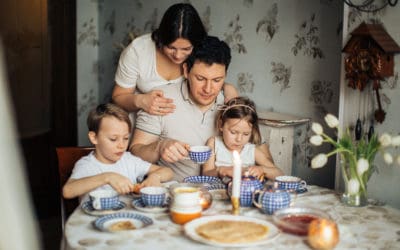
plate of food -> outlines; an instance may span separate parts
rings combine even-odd
[[[126,204],[124,202],[120,201],[118,203],[113,209],[105,210],[97,210],[93,208],[91,201],[88,200],[83,203],[82,203],[81,207],[84,212],[90,215],[99,216],[115,213],[121,210],[126,207]]]
[[[206,244],[219,247],[246,247],[262,245],[267,243],[279,235],[280,231],[275,225],[267,221],[255,218],[242,216],[226,215],[217,215],[215,216],[205,216],[191,221],[185,224],[184,227],[185,234],[193,240]]]
[[[163,205],[165,206],[159,207],[146,207],[141,199],[140,198],[138,199],[134,199],[132,202],[132,206],[136,209],[142,212],[153,213],[160,213],[164,212],[168,210],[168,204]]]
[[[94,227],[101,231],[110,232],[114,232],[139,229],[153,224],[153,220],[146,216],[139,214],[126,212],[124,213],[117,213],[103,216],[99,218],[93,222]]]
[[[183,182],[188,183],[206,183],[210,185],[215,184],[222,183],[222,181],[220,178],[212,176],[189,176],[184,178]]]

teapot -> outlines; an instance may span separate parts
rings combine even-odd
[[[257,190],[261,190],[263,189],[263,185],[260,180],[253,176],[249,176],[246,172],[245,175],[241,178],[240,197],[240,206],[243,207],[251,207],[253,203],[252,200],[253,193]],[[232,191],[232,182],[230,182],[228,186],[228,193],[231,197]]]
[[[270,189],[270,190],[261,191],[263,190],[257,190],[253,193],[252,198],[252,202],[256,207],[260,208],[263,212],[268,214],[272,214],[277,210],[288,207],[291,205],[291,198],[290,193],[284,190],[283,190]]]

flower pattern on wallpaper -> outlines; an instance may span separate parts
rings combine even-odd
[[[92,3],[97,4],[99,11],[102,11],[103,10],[104,0],[91,0]]]
[[[309,134],[311,134],[310,123],[304,123],[306,124],[296,126],[294,132],[293,156],[294,158],[293,162],[297,165],[297,169],[300,166],[305,166],[310,167],[311,165],[311,159],[313,154],[312,153],[312,148],[308,142]]]
[[[103,28],[104,31],[110,33],[108,34],[113,35],[115,31],[115,19],[116,15],[115,10],[113,10],[110,17],[108,19],[105,24]]]
[[[270,42],[279,29],[279,26],[277,22],[278,8],[277,2],[276,4],[275,2],[267,12],[267,15],[261,20],[257,23],[256,32],[258,34],[264,34],[265,36],[266,41]]]
[[[324,58],[324,53],[319,47],[320,43],[319,34],[319,27],[314,23],[316,15],[313,12],[309,20],[305,21],[301,24],[300,29],[295,35],[296,41],[294,46],[292,48],[292,52],[296,57],[299,52],[303,51],[303,55],[310,56],[314,58]]]
[[[203,12],[202,17],[202,21],[205,28],[207,32],[210,32],[212,28],[211,22],[210,21],[211,11],[211,7],[209,6],[207,6],[205,11]]]
[[[238,88],[239,92],[244,93],[252,93],[254,88],[255,83],[254,82],[252,79],[252,74],[248,73],[246,73],[240,72],[242,73],[238,73],[237,77],[238,81]]]
[[[383,15],[384,17],[385,9],[380,10],[368,13],[365,13],[363,18],[363,13],[360,11],[354,8],[350,8],[350,10],[348,14],[348,27],[349,29],[356,24],[358,25],[359,24],[364,21],[367,23],[374,23],[383,24],[381,20],[380,20]]]
[[[104,63],[101,63],[100,61],[97,61],[93,62],[91,73],[92,75],[97,76],[98,81],[101,83],[103,81],[103,77],[105,72],[105,68]]]
[[[92,17],[90,20],[83,23],[78,32],[77,44],[80,45],[85,44],[94,46],[94,47],[99,45],[99,41],[97,35],[96,29],[96,25],[94,24],[94,20]]]
[[[320,115],[324,115],[328,113],[325,107],[329,104],[331,104],[333,99],[334,92],[333,89],[332,82],[328,81],[314,80],[311,84],[311,91],[309,100],[316,105],[314,106],[319,114]]]
[[[159,9],[155,8],[150,16],[150,19],[145,22],[143,30],[144,30],[144,32],[148,31],[150,32],[156,30],[158,26],[158,10]]]
[[[381,84],[383,87],[387,87],[386,86],[390,89],[395,89],[397,86],[399,75],[399,73],[397,72],[395,72],[394,76],[387,78],[383,80],[381,80]]]
[[[244,46],[243,41],[243,36],[241,32],[239,31],[243,28],[242,27],[239,23],[240,19],[240,15],[238,14],[237,14],[234,20],[230,21],[228,25],[228,31],[224,33],[225,41],[230,47],[230,49],[239,53],[247,53],[246,47]]]
[[[83,93],[83,95],[77,100],[79,100],[77,114],[79,118],[97,105],[96,97],[94,93],[94,89],[90,89],[88,93]]]
[[[253,4],[253,0],[243,0],[243,6],[247,7],[251,7]]]
[[[271,62],[272,67],[271,72],[272,76],[273,74],[272,82],[273,84],[278,83],[276,84],[280,85],[280,91],[281,93],[286,89],[290,88],[289,82],[290,84],[291,71],[291,67],[284,67],[286,66],[282,63],[278,62]]]

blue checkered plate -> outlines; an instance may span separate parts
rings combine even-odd
[[[120,201],[119,201],[117,206],[112,209],[108,210],[97,210],[93,208],[91,201],[85,201],[81,206],[82,210],[87,214],[95,216],[100,216],[114,213],[118,212],[126,207],[126,205],[124,202]]]
[[[134,228],[135,229],[139,229],[150,225],[153,224],[153,220],[150,218],[146,216],[140,214],[127,212],[120,212],[122,213],[117,213],[103,216],[99,218],[93,222],[94,227],[101,231],[110,232],[123,231],[123,229],[115,230],[115,225],[119,223],[130,223]],[[130,229],[125,229],[128,230],[133,230],[133,228],[128,228]]]
[[[165,206],[159,207],[146,207],[143,202],[141,198],[137,198],[139,199],[134,199],[131,204],[136,209],[142,212],[153,213],[159,213],[166,212],[168,209],[168,204],[163,205]]]
[[[222,180],[220,178],[212,176],[189,176],[185,178],[184,178],[183,182],[190,183],[208,183],[209,185],[218,184],[222,184]]]
[[[260,219],[251,217],[240,216],[230,215],[217,215],[213,216],[204,216],[193,220],[189,222],[184,225],[184,231],[187,236],[196,241],[202,243],[218,247],[248,247],[262,245],[267,243],[277,237],[280,233],[279,229],[273,224],[265,220]],[[245,242],[239,242],[231,243],[214,241],[207,238],[197,232],[197,227],[201,226],[210,222],[214,222],[216,221],[241,221],[254,223],[266,227],[268,231],[265,235],[259,239],[253,241]],[[237,228],[237,232],[233,233],[240,235],[241,228]]]
[[[217,184],[212,184],[206,187],[211,194],[214,200],[225,200],[229,199],[229,197],[227,191],[226,185],[222,183],[215,183]]]

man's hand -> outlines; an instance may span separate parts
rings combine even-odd
[[[188,157],[188,153],[189,145],[179,141],[171,139],[165,139],[160,142],[160,146],[159,150],[161,158],[167,162],[173,163],[179,161]]]

